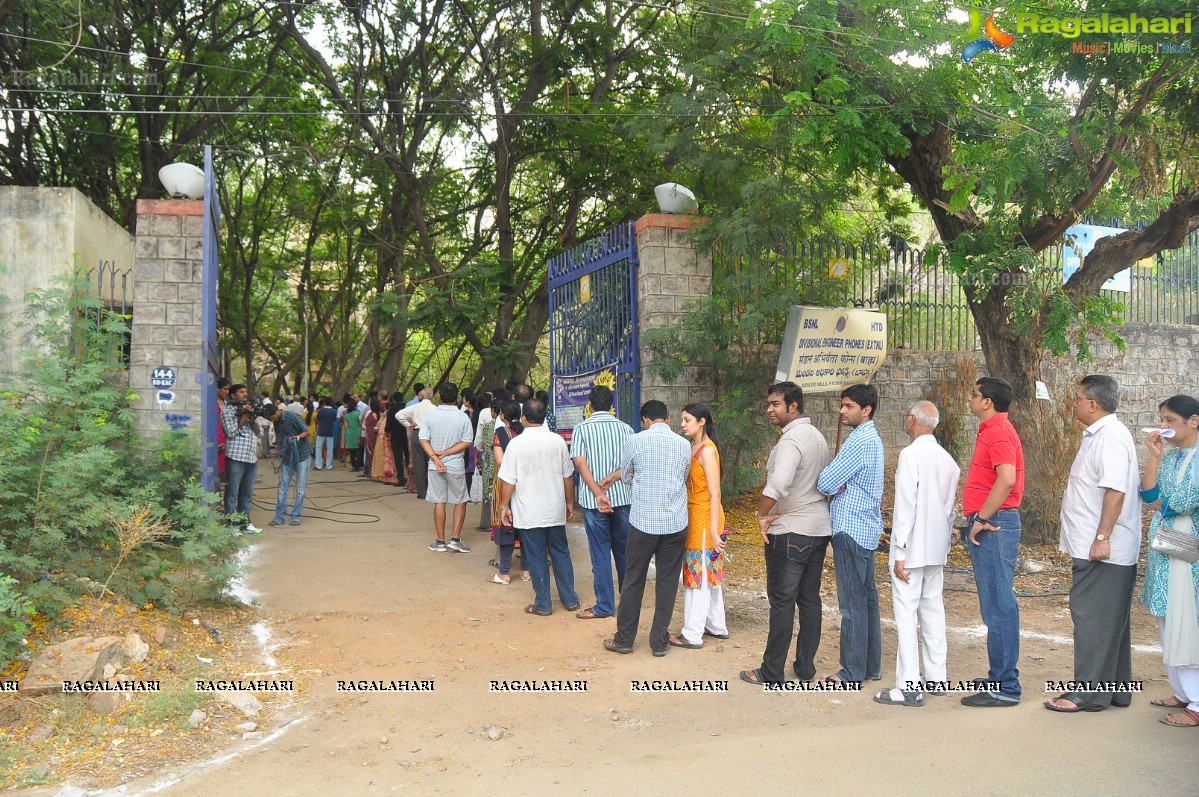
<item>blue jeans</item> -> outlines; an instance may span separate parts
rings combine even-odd
[[[296,488],[294,505],[291,515],[291,521],[300,521],[301,514],[311,462],[311,458],[303,458],[297,466],[293,467],[286,464],[281,464],[278,495],[274,519],[275,523],[282,523],[286,514],[288,494],[290,490],[293,476],[295,476]]]
[[[257,462],[249,463],[226,458],[226,473],[228,480],[225,496],[225,515],[231,515],[238,513],[245,515],[248,523],[252,502],[257,466]]]
[[[336,438],[332,436],[318,436],[315,453],[317,464],[317,469],[331,469],[333,465],[333,461],[335,453],[335,442]],[[324,455],[322,457],[322,451],[324,451]],[[323,459],[324,464],[321,463]]]
[[[553,571],[559,597],[565,608],[576,607],[579,602],[574,586],[573,566],[570,556],[565,525],[527,529],[519,529],[524,564],[530,573],[535,593],[534,610],[545,615],[553,609],[550,594],[550,564],[547,560],[547,550],[553,566]]]
[[[837,587],[838,604],[842,616],[840,632],[840,668],[838,675],[842,680],[860,683],[868,678],[876,680],[881,677],[881,625],[874,564],[875,551],[865,549],[845,533],[834,533],[832,539]]]
[[[967,544],[972,560],[982,619],[988,630],[987,642],[989,665],[987,680],[1000,683],[1000,691],[997,697],[1018,702],[1021,695],[1018,666],[1019,648],[1019,608],[1013,588],[1021,530],[1021,521],[1018,509],[996,511],[992,518],[992,525],[999,527],[1000,531],[980,533],[977,537],[979,545]]]
[[[593,584],[595,596],[594,613],[601,616],[615,615],[616,610],[612,566],[614,559],[619,586],[623,587],[626,565],[626,553],[630,505],[614,506],[612,513],[603,513],[595,509],[582,508],[584,524],[588,539],[593,576]]]

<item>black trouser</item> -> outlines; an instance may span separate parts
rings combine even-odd
[[[409,457],[407,429],[393,420],[389,420],[387,428],[399,485],[406,486],[407,482],[407,470]]]
[[[352,470],[358,471],[362,470],[364,458],[364,448],[360,445],[350,449],[350,462]]]
[[[814,537],[793,533],[771,534],[765,549],[767,576],[767,592],[770,606],[768,638],[760,671],[761,681],[772,683],[785,681],[784,667],[790,647],[797,605],[800,623],[793,669],[801,681],[811,680],[816,674],[814,659],[820,642],[822,619],[822,606],[819,592],[823,565],[830,537]]]
[[[614,640],[618,647],[632,647],[636,637],[650,560],[654,559],[656,570],[655,609],[649,637],[650,648],[655,651],[665,650],[668,646],[669,625],[673,614],[684,557],[687,530],[665,535],[647,534],[629,526],[626,556],[626,573],[617,610],[617,629]]]

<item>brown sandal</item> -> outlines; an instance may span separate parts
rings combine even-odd
[[[1169,714],[1159,720],[1161,723],[1175,727],[1199,727],[1199,712],[1188,709],[1185,709],[1181,712]]]
[[[1166,708],[1184,708],[1188,704],[1179,700],[1177,697],[1172,695],[1173,696],[1151,700],[1151,705]]]

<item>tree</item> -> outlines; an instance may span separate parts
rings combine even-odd
[[[761,59],[754,75],[764,93],[781,95],[783,108],[759,105],[756,112],[802,156],[815,156],[828,191],[847,203],[864,180],[888,187],[899,178],[933,220],[950,266],[962,280],[990,373],[1007,378],[1022,398],[1012,417],[1030,440],[1043,420],[1030,399],[1045,353],[1064,354],[1072,347],[1085,358],[1089,334],[1118,338],[1113,306],[1098,295],[1102,282],[1137,260],[1180,245],[1199,222],[1199,172],[1185,152],[1199,120],[1195,97],[1197,67],[1192,56],[1092,57],[1074,46],[1120,39],[1096,33],[1067,38],[1051,33],[1022,34],[1010,45],[963,62],[962,47],[970,41],[966,22],[957,23],[948,2],[896,4],[867,1],[722,5],[719,15],[700,7],[694,14],[726,19],[724,53],[751,51]],[[1067,283],[1048,271],[1040,255],[1087,213],[1148,219],[1148,226],[1100,241]],[[1155,2],[1138,6],[1140,17],[1169,17],[1183,14],[1182,3]],[[1056,3],[1054,14],[1061,18],[1086,16],[1085,2]],[[994,20],[1001,29],[1016,30],[1011,15]],[[1166,38],[1159,34],[1128,36],[1129,43]],[[723,80],[709,70],[701,80]]]

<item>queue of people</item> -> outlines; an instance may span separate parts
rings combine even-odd
[[[400,395],[347,396],[337,411],[326,397],[293,422],[279,404],[272,413],[285,463],[273,526],[287,520],[287,484],[297,484],[290,523],[298,525],[308,467],[331,468],[334,448],[345,447],[350,468],[379,481],[407,488],[433,504],[434,552],[471,552],[462,540],[468,501],[484,504],[479,527],[490,531],[497,550],[487,582],[509,586],[518,550],[521,578],[535,593],[526,614],[552,615],[555,600],[583,620],[616,618],[615,632],[603,646],[619,654],[633,653],[651,561],[655,569],[655,606],[647,643],[655,657],[728,637],[722,586],[728,534],[721,501],[719,435],[710,408],[697,402],[682,408],[680,436],[671,429],[668,408],[656,399],[641,406],[639,432],[614,416],[612,390],[596,385],[589,395],[591,415],[574,429],[570,448],[553,430],[547,398],[523,384],[470,396],[459,409],[457,385],[447,382],[434,389],[419,385],[406,405]],[[1159,406],[1160,428],[1147,431],[1148,462],[1140,472],[1132,434],[1117,417],[1120,390],[1112,377],[1091,374],[1075,387],[1074,415],[1085,431],[1061,503],[1061,549],[1072,557],[1071,612],[1076,663],[1069,690],[1043,704],[1057,713],[1092,712],[1130,705],[1131,668],[1131,611],[1140,552],[1142,501],[1155,506],[1141,603],[1157,619],[1172,695],[1151,701],[1172,711],[1161,720],[1172,726],[1199,728],[1199,541],[1193,520],[1199,508],[1199,399],[1176,395]],[[1012,707],[1021,701],[1019,607],[1013,585],[1019,553],[1024,475],[1024,447],[1008,416],[1013,387],[1001,378],[982,377],[964,400],[980,424],[960,497],[966,520],[959,536],[970,556],[982,621],[987,629],[987,676],[949,682],[943,572],[953,540],[961,466],[935,441],[940,411],[929,400],[913,404],[903,422],[910,444],[899,454],[888,562],[897,639],[894,685],[873,695],[879,704],[913,707],[966,685],[963,706]],[[832,548],[840,613],[839,668],[820,680],[828,688],[854,688],[883,677],[881,624],[874,561],[883,530],[884,450],[874,422],[880,398],[874,385],[849,386],[840,395],[840,423],[850,432],[835,454],[804,412],[803,391],[785,381],[766,389],[766,416],[782,433],[769,455],[757,517],[766,557],[769,629],[760,665],[740,672],[740,679],[755,685],[782,685],[794,637],[791,672],[802,682],[814,682],[822,619],[820,587],[827,550]],[[235,398],[221,413],[227,513],[247,516],[255,464],[253,419],[236,409],[245,385],[221,386]],[[581,608],[565,527],[575,514],[575,477],[591,561],[594,603]],[[669,629],[680,583],[684,594],[683,624],[676,632]]]

